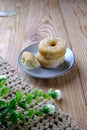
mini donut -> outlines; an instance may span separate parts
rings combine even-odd
[[[65,41],[63,39],[59,38],[53,38],[55,39],[51,38],[46,38],[42,40],[39,44],[38,49],[40,54],[46,58],[51,59],[55,58],[59,58],[63,56],[64,56],[65,52],[66,52],[66,48]]]
[[[36,57],[30,52],[23,52],[22,57],[22,64],[23,64],[25,68],[30,69],[37,68],[39,65],[39,63]]]
[[[57,67],[64,62],[64,56],[63,56],[59,58],[50,59],[46,58],[39,53],[37,54],[37,58],[40,63],[42,67],[49,68],[56,68]]]

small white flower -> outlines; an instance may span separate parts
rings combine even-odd
[[[55,91],[57,94],[57,98],[56,99],[60,100],[62,98],[62,94],[60,90],[55,90]]]
[[[7,79],[6,75],[0,75],[0,79]]]
[[[55,106],[51,104],[47,104],[47,106],[46,106],[49,110],[48,114],[53,114],[55,111]]]

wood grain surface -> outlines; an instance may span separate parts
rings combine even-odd
[[[63,97],[61,102],[58,103],[58,104],[64,112],[68,113],[75,119],[79,126],[82,130],[87,130],[87,1],[85,0],[17,0],[17,11],[16,15],[9,17],[0,17],[0,55],[18,71],[29,83],[30,84],[35,87],[39,87],[47,91],[49,88],[60,89],[62,92]],[[34,78],[24,73],[20,68],[18,64],[18,56],[21,51],[22,50],[26,47],[32,44],[34,44],[34,42],[38,42],[45,37],[60,37],[66,40],[67,42],[67,46],[72,49],[75,55],[75,64],[72,70],[67,74],[61,77],[52,79],[40,79]]]

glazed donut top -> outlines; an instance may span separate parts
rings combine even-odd
[[[63,56],[64,56],[64,55],[66,51],[66,44],[64,40],[60,38],[53,38],[55,39],[51,38],[47,38],[43,39],[40,43],[38,48],[41,55],[42,55],[47,58],[58,58],[59,56],[59,58]]]

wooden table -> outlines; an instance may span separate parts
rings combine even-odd
[[[61,102],[59,104],[61,108],[64,112],[70,113],[70,114],[77,122],[80,128],[84,129],[82,130],[87,130],[87,76],[87,1],[85,0],[17,0],[17,14],[13,16],[4,18],[0,17],[0,55],[18,71],[31,85],[35,87],[39,87],[45,90],[48,90],[49,88],[60,89],[62,92],[63,97]],[[60,37],[66,40],[67,41],[67,46],[72,49],[75,55],[75,64],[73,68],[69,73],[64,76],[58,78],[50,79],[37,79],[30,76],[21,71],[21,70],[18,64],[18,56],[21,51],[22,50],[26,47],[46,37]]]

